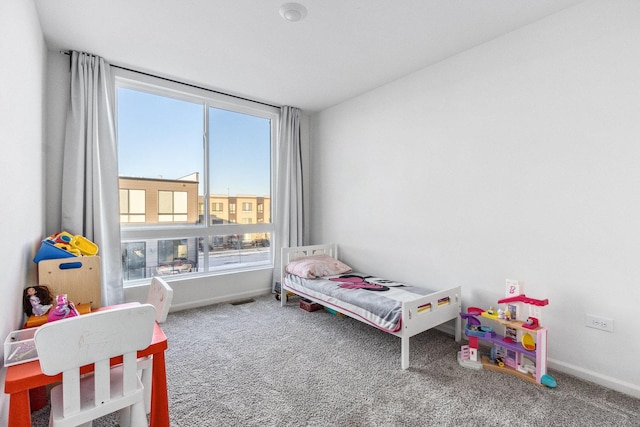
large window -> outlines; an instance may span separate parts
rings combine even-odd
[[[125,279],[129,282],[157,275],[192,274],[210,274],[219,270],[238,269],[271,264],[270,242],[272,230],[271,218],[272,148],[279,112],[276,108],[122,70],[116,70],[121,229]]]

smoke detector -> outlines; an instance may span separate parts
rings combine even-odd
[[[290,22],[296,22],[300,21],[304,19],[307,13],[306,7],[298,3],[287,3],[280,6],[279,12],[282,18]]]

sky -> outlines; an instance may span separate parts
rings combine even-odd
[[[175,179],[199,172],[201,182],[204,178],[203,171],[203,137],[204,105],[123,88],[118,88],[118,152],[120,176],[154,178]],[[270,120],[263,118],[221,109],[209,107],[210,157],[210,194],[244,194],[262,196],[270,194]],[[200,195],[204,191],[201,184]]]

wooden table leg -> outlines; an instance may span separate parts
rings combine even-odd
[[[166,375],[165,356],[163,351],[159,353],[154,353],[152,358],[153,362],[152,373],[151,406],[150,417],[150,426],[166,427],[170,427],[169,418],[168,397]]]
[[[29,391],[25,390],[10,395],[9,411],[8,418],[8,425],[14,427],[31,427],[31,412],[30,408]]]

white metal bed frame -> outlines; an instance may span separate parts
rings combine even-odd
[[[410,337],[455,319],[455,340],[460,343],[461,337],[461,286],[448,289],[434,292],[409,302],[404,302],[402,306],[402,329],[397,332],[388,332],[401,338],[401,369],[407,369],[410,363],[409,352]],[[310,255],[325,254],[338,259],[338,248],[336,244],[325,244],[287,248],[282,248],[281,267],[281,303],[283,307],[287,300],[286,295],[287,290],[295,293],[293,289],[288,289],[284,279],[286,275],[285,267],[292,260]],[[341,313],[341,308],[323,301],[316,301],[312,297],[306,296],[304,297]],[[430,304],[431,310],[419,310],[419,307],[424,307]],[[443,301],[448,297],[448,304],[438,304]],[[357,317],[350,316],[357,320],[364,321]],[[348,317],[349,313],[344,313]]]

